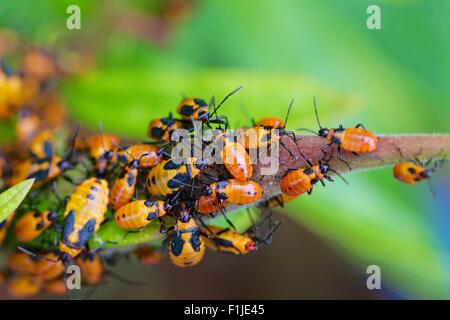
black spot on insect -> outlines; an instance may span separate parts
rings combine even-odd
[[[185,116],[189,117],[193,115],[194,110],[192,106],[188,105],[183,105],[180,109],[180,113],[184,116]]]
[[[134,175],[130,173],[129,175],[128,173],[127,182],[128,186],[131,187],[135,184],[135,177]]]
[[[151,130],[151,136],[155,138],[162,138],[165,132],[165,130],[161,128],[157,127],[153,127]]]
[[[200,107],[204,107],[208,105],[207,104],[203,99],[198,98],[194,98],[194,103],[200,106]]]
[[[316,184],[319,180],[316,178],[312,178],[314,179],[310,179],[312,180],[310,181],[312,185]]]
[[[41,215],[39,211],[35,211],[33,214],[33,217],[37,218],[38,217]]]
[[[191,245],[193,249],[197,252],[199,252],[201,248],[201,244],[200,233],[198,231],[194,231],[196,232],[193,232],[190,241]]]
[[[169,161],[165,164],[163,168],[165,169],[163,170],[176,170],[180,168],[183,164],[184,163],[178,163],[178,164],[171,160]]]
[[[36,230],[38,231],[44,228],[45,224],[44,225],[44,221],[40,221],[36,226]]]
[[[175,122],[173,118],[169,117],[165,118],[162,118],[161,121],[164,125],[168,126],[168,127],[173,125]]]
[[[167,183],[167,186],[172,189],[176,189],[181,187],[189,183],[190,179],[191,179],[189,175],[178,173]]]
[[[304,169],[304,174],[307,174],[308,175],[313,173],[313,169],[310,167],[308,167]]]
[[[87,199],[92,200],[92,201],[95,200],[95,196],[91,194],[88,194],[87,197]]]
[[[90,189],[94,192],[98,192],[99,191],[98,187],[94,185],[93,187],[92,185]]]
[[[416,172],[415,168],[411,167],[410,167],[406,170],[411,174],[415,174]]]
[[[178,256],[182,253],[183,247],[185,242],[184,241],[181,237],[182,236],[178,235],[176,233],[172,236],[171,247],[171,251],[174,256]]]
[[[151,178],[151,183],[155,185],[156,185],[157,181],[156,182],[156,178],[157,177],[153,176]]]

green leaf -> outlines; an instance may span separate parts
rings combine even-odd
[[[145,227],[142,231],[136,232],[130,232],[119,228],[114,220],[110,220],[101,226],[97,233],[92,236],[89,242],[89,247],[92,249],[101,246],[104,248],[113,248],[125,246],[130,246],[145,243],[162,241],[164,235],[159,234],[160,226],[158,222],[152,222]]]
[[[30,190],[34,182],[34,179],[28,179],[17,184],[0,194],[0,223],[4,221],[13,211],[17,209]]]

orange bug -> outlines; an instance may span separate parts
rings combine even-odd
[[[37,189],[46,184],[52,181],[63,174],[67,170],[69,169],[71,165],[69,161],[65,159],[55,155],[49,161],[39,162],[34,162],[30,159],[24,161],[20,163],[16,166],[14,168],[12,177],[8,180],[8,184],[11,186],[16,184],[26,179],[32,178],[36,180],[32,188]]]
[[[178,215],[174,233],[170,237],[169,255],[173,264],[179,267],[190,267],[198,264],[203,258],[205,250],[205,245],[200,236],[199,228],[187,209],[183,208]]]
[[[223,147],[221,151],[221,157],[225,166],[227,170],[233,177],[235,179],[239,181],[245,181],[251,178],[253,171],[253,166],[251,162],[250,157],[244,147],[239,142],[229,141],[228,137],[222,134],[223,138]]]
[[[0,120],[6,120],[10,119],[14,112],[22,105],[23,101],[23,91],[24,89],[23,80],[21,76],[17,74],[13,74],[7,70],[4,64],[2,64],[0,70]]]
[[[137,144],[124,148],[117,152],[116,156],[118,161],[124,163],[130,163],[135,159],[139,159],[139,165],[138,165],[140,169],[148,169],[154,167],[159,161],[161,157],[158,153],[159,148],[153,145],[145,144]]]
[[[109,163],[114,156],[116,147],[120,143],[120,139],[116,136],[102,133],[88,137],[85,142],[88,149],[92,161],[95,165],[96,170],[99,177],[103,177],[106,169]]]
[[[31,275],[21,275],[16,277],[8,283],[8,294],[13,297],[18,298],[28,298],[33,296],[39,293],[43,285],[43,281],[39,277]]]
[[[62,278],[58,278],[60,279],[56,279],[45,282],[43,289],[46,293],[56,296],[66,296],[68,292],[65,280]]]
[[[62,275],[65,271],[65,267],[59,256],[57,254],[50,252],[40,257],[36,264],[36,273],[39,278],[46,281],[55,279]]]
[[[253,203],[257,202],[261,198],[263,191],[261,187],[257,182],[249,180],[250,181],[238,181],[234,179],[230,179],[230,180],[214,183],[207,187],[207,195],[217,199],[219,202],[226,201],[234,204],[241,205]]]
[[[149,137],[158,141],[167,142],[171,142],[171,136],[174,131],[183,127],[181,122],[173,118],[172,114],[169,114],[169,116],[165,118],[159,118],[155,119],[149,123],[148,132]]]
[[[285,204],[296,199],[299,196],[293,196],[287,195],[282,193],[282,194],[275,196],[263,202],[260,206],[268,209],[280,206],[280,207],[284,207]]]
[[[26,179],[35,179],[32,189],[37,189],[61,176],[69,169],[73,166],[72,160],[74,147],[77,135],[78,135],[79,128],[78,126],[71,140],[70,148],[64,157],[53,155],[51,158],[36,162],[31,159],[24,160],[14,167],[13,173],[11,177],[8,181],[8,185],[14,185]]]
[[[139,261],[141,263],[145,265],[152,266],[157,264],[161,261],[162,257],[162,253],[160,250],[156,250],[149,246],[141,246],[133,251],[133,253]]]
[[[130,202],[135,192],[138,175],[138,160],[134,160],[126,166],[123,171],[122,175],[115,180],[111,189],[110,195],[109,199],[111,207],[115,210],[117,210],[123,206]]]
[[[48,129],[44,129],[37,133],[32,139],[29,144],[28,148],[32,159],[37,161],[44,160],[48,161],[52,158],[53,154],[53,147],[55,144],[55,137],[52,131]]]
[[[84,251],[76,258],[76,264],[80,267],[81,271],[82,281],[89,285],[95,285],[100,283],[105,273],[104,265],[99,255],[90,252]]]
[[[36,271],[38,258],[37,256],[33,256],[24,252],[17,251],[12,253],[8,256],[7,264],[9,269],[17,273],[30,274],[36,274]]]
[[[372,133],[364,128],[363,124],[359,124],[352,128],[345,128],[341,125],[337,128],[324,128],[321,126],[317,109],[316,100],[314,97],[314,107],[317,123],[319,127],[319,131],[317,133],[313,131],[312,132],[327,140],[328,144],[322,149],[323,152],[332,145],[337,145],[337,156],[339,160],[344,162],[350,167],[345,161],[341,159],[341,150],[349,151],[356,155],[364,153],[369,153],[375,151],[379,142],[378,138]],[[299,130],[305,130],[309,131],[311,130],[303,128]]]
[[[128,230],[140,229],[144,227],[153,220],[154,220],[165,215],[166,213],[165,203],[163,201],[141,200],[136,200],[125,205],[115,212],[114,219],[118,226],[123,229]]]
[[[432,174],[442,168],[443,164],[447,161],[445,158],[437,160],[432,164],[433,161],[438,155],[431,157],[425,162],[422,161],[416,156],[411,159],[402,161],[394,165],[393,170],[393,174],[396,179],[404,183],[413,185],[421,181],[426,180],[430,183],[429,177],[430,178]],[[397,149],[401,157],[405,159],[401,151],[397,146]],[[430,184],[430,188],[432,192],[431,185]]]
[[[57,213],[53,211],[46,211],[42,212],[38,211],[30,211],[18,219],[15,225],[15,234],[18,241],[22,242],[26,242],[31,241],[35,239],[45,230],[50,226],[57,217]]]
[[[288,196],[295,197],[300,195],[306,192],[309,194],[311,194],[315,184],[320,181],[323,186],[325,186],[324,178],[331,182],[334,181],[328,174],[329,171],[333,172],[339,176],[343,181],[347,183],[347,182],[339,173],[332,169],[330,167],[328,163],[330,159],[328,160],[324,162],[320,159],[318,165],[312,165],[311,161],[307,160],[308,166],[309,167],[290,170],[287,172],[280,182],[280,188],[282,193]]]
[[[6,237],[8,228],[10,223],[13,219],[15,214],[15,211],[9,215],[5,220],[0,223],[0,245],[3,244],[4,241]]]
[[[226,204],[226,200],[220,201],[220,205],[219,203],[219,199],[215,196],[211,195],[202,195],[197,199],[196,204],[196,209],[199,213],[204,214],[213,214],[219,212],[220,209],[224,208]]]
[[[285,124],[284,121],[278,118],[274,117],[266,117],[256,122],[254,126],[255,127],[259,126],[264,127],[279,129],[285,128]]]
[[[198,98],[184,98],[180,103],[177,110],[181,116],[183,120],[191,120],[202,121],[202,123],[206,123],[210,126],[211,123],[219,124],[219,125],[223,124],[228,128],[228,120],[226,116],[222,116],[216,115],[218,110],[226,100],[242,88],[243,87],[239,87],[230,93],[225,96],[219,104],[218,106],[215,106],[215,101],[213,96],[211,103],[213,109],[212,113],[210,108],[206,102],[202,99]]]
[[[60,243],[60,252],[65,253],[72,258],[78,255],[89,239],[93,232],[97,231],[104,219],[107,209],[109,189],[107,181],[102,179],[91,178],[82,182],[71,196],[66,206],[64,214],[65,219],[62,234],[62,239]]]
[[[151,168],[148,174],[146,183],[148,192],[154,197],[158,199],[165,199],[169,196],[180,190],[181,186],[189,186],[188,183],[198,175],[206,166],[205,160],[199,163],[196,158],[191,157],[180,163],[176,163],[174,160],[170,159],[159,162],[155,167]]]
[[[203,99],[197,98],[184,98],[179,104],[177,111],[181,116],[183,120],[189,120],[193,119],[196,120],[207,119],[209,116],[209,108],[207,103]]]
[[[19,144],[23,144],[27,145],[31,140],[38,132],[41,127],[42,122],[39,116],[35,113],[27,109],[23,109],[19,112],[15,127],[16,133],[16,138]]]
[[[201,233],[204,238],[206,246],[210,249],[214,251],[226,252],[231,253],[237,255],[244,255],[251,252],[255,251],[257,247],[256,243],[250,235],[246,233],[242,234],[236,232],[229,229],[223,229],[219,227],[211,226],[206,227],[208,228],[202,228]]]

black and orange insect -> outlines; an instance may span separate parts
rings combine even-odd
[[[16,273],[23,274],[36,274],[37,262],[40,258],[36,255],[31,255],[27,253],[20,251],[15,251],[8,256],[7,263],[8,269]]]
[[[22,77],[19,74],[10,72],[3,63],[1,63],[0,70],[0,120],[8,120],[13,116],[14,112],[18,110],[23,103],[23,92],[24,86]]]
[[[240,181],[233,179],[229,179],[231,180],[217,182],[212,184],[207,187],[205,193],[207,194],[200,197],[209,197],[217,199],[220,208],[223,204],[223,202],[227,202],[232,203],[237,205],[241,205],[255,203],[260,200],[263,193],[261,186],[257,182],[249,180],[247,181]],[[201,212],[199,207],[197,205],[197,209]]]
[[[61,276],[65,271],[65,266],[63,262],[57,254],[52,252],[49,252],[39,257],[39,259],[36,264],[36,275],[41,279],[46,281],[53,280]]]
[[[262,150],[277,142],[293,157],[295,157],[291,151],[280,138],[283,136],[289,136],[297,145],[298,138],[293,131],[286,130],[286,126],[292,107],[296,99],[292,99],[289,105],[286,115],[285,120],[283,121],[275,117],[264,118],[254,124],[252,128],[246,129],[239,129],[238,134],[237,141],[241,143],[246,149],[253,149]]]
[[[55,143],[55,137],[52,131],[48,129],[44,129],[37,133],[31,140],[28,147],[30,154],[31,158],[36,162],[45,160],[50,161],[53,155],[53,150]]]
[[[44,281],[37,276],[33,275],[19,275],[9,281],[7,289],[10,296],[17,298],[28,298],[37,294],[41,291]]]
[[[171,137],[173,132],[178,129],[183,128],[183,122],[174,119],[172,114],[170,113],[168,117],[155,119],[149,123],[148,132],[148,137],[160,142],[171,142]]]
[[[189,267],[197,265],[203,258],[205,250],[205,244],[201,240],[199,227],[190,213],[186,208],[182,208],[177,217],[177,220],[174,232],[170,237],[169,254],[171,260],[173,264],[179,267]]]
[[[260,204],[258,206],[269,209],[277,207],[284,207],[285,204],[296,199],[299,196],[292,196],[285,194],[281,194],[273,197],[265,201],[264,201]]]
[[[254,251],[257,249],[257,245],[250,234],[246,233],[240,233],[233,231],[229,229],[224,229],[219,227],[213,226],[209,226],[206,228],[201,228],[201,233],[206,245],[210,250],[231,253],[237,255],[244,255]]]
[[[13,212],[4,220],[0,223],[0,245],[3,244],[7,234],[8,228],[11,222],[15,215],[15,212]]]
[[[161,251],[162,250],[157,250],[149,246],[141,246],[136,249],[133,252],[134,255],[138,260],[141,263],[148,266],[152,266],[158,264],[161,260],[163,255]]]
[[[204,161],[199,162],[196,158],[190,157],[178,163],[171,159],[165,160],[158,163],[155,167],[151,168],[148,174],[146,183],[148,192],[155,198],[164,200],[169,196],[179,191],[182,186],[189,186],[189,182],[199,174],[206,166],[206,162]]]
[[[85,139],[85,146],[88,148],[90,157],[95,166],[97,177],[103,177],[107,168],[109,164],[113,158],[116,152],[116,146],[120,144],[120,139],[116,136],[108,134],[101,133],[96,135],[90,136]]]
[[[70,147],[65,156],[61,157],[57,155],[53,155],[50,159],[46,159],[37,162],[32,159],[25,160],[19,163],[15,166],[11,177],[8,181],[8,185],[12,186],[26,179],[36,179],[33,185],[33,189],[37,189],[55,180],[56,178],[61,177],[67,178],[63,174],[74,165],[72,160],[74,152],[74,147],[77,135],[78,135],[79,128],[78,126],[71,140]]]
[[[121,207],[120,209],[116,211],[114,217],[115,221],[120,228],[127,230],[138,230],[144,227],[153,220],[154,220],[165,215],[166,213],[165,203],[163,201],[143,200],[137,200],[129,203]]]
[[[91,252],[87,251],[82,251],[75,261],[81,270],[82,281],[89,285],[95,285],[99,284],[102,280],[105,274],[105,270],[103,262],[100,256]]]
[[[17,142],[21,145],[28,145],[32,139],[39,131],[42,125],[42,121],[40,117],[34,112],[28,109],[23,108],[18,114],[15,127],[16,134],[16,138]]]
[[[420,181],[429,180],[432,174],[442,168],[443,164],[447,161],[445,158],[437,160],[433,162],[436,156],[430,157],[426,162],[420,160],[418,156],[415,156],[411,159],[405,160],[398,163],[394,165],[393,170],[393,174],[395,178],[399,181],[404,183],[413,185]],[[398,146],[397,149],[402,158],[406,159]]]
[[[241,143],[230,140],[226,135],[222,135],[222,141],[223,141],[221,153],[221,157],[224,164],[227,170],[231,175],[235,179],[239,181],[245,181],[250,179],[253,173],[253,166],[249,154],[241,144]]]
[[[296,197],[306,192],[311,195],[314,185],[318,182],[325,186],[324,178],[332,183],[334,180],[327,173],[332,172],[339,176],[344,182],[348,183],[340,174],[330,167],[328,163],[330,159],[325,160],[327,161],[319,160],[318,165],[313,165],[310,160],[306,159],[308,166],[304,168],[294,169],[289,170],[281,180],[279,184],[282,193],[291,197]]]
[[[136,159],[139,159],[138,167],[141,169],[148,169],[154,167],[160,161],[161,157],[159,153],[159,148],[153,145],[142,143],[144,144],[135,144],[124,148],[120,148],[120,151],[117,152],[116,157],[119,162],[127,164],[131,162]]]
[[[111,207],[115,210],[117,210],[123,206],[130,202],[136,190],[137,179],[139,174],[138,168],[139,160],[134,160],[127,164],[124,169],[121,176],[116,179],[115,180],[111,189],[109,200]]]
[[[326,149],[333,145],[337,146],[337,158],[345,163],[345,161],[341,159],[341,150],[350,152],[356,155],[366,153],[372,152],[376,150],[379,142],[378,138],[372,133],[364,128],[363,124],[359,124],[352,128],[345,128],[341,125],[337,128],[323,128],[320,122],[317,109],[316,100],[314,97],[314,107],[317,123],[319,127],[319,131],[317,133],[308,129],[299,129],[302,130],[310,131],[327,140],[328,144],[321,150],[325,153]]]
[[[40,236],[53,222],[57,217],[57,213],[53,211],[45,211],[41,212],[37,210],[29,211],[19,218],[15,224],[15,234],[18,241],[23,242],[28,242],[33,240]]]
[[[58,296],[66,296],[68,292],[66,284],[66,282],[63,277],[62,278],[54,279],[55,280],[46,281],[43,287],[43,291],[51,295]]]
[[[102,179],[90,178],[82,182],[71,195],[64,212],[65,219],[62,234],[62,239],[60,243],[60,249],[61,253],[66,254],[70,257],[76,257],[81,251],[86,244],[93,232],[97,231],[100,225],[104,220],[107,209],[109,191],[107,181]]]
[[[278,129],[282,129],[285,128],[285,122],[282,120],[276,117],[267,117],[261,119],[254,124],[254,127],[258,127],[258,126],[262,127]]]
[[[228,121],[227,116],[217,115],[217,111],[222,105],[226,100],[242,88],[243,87],[239,87],[228,94],[223,98],[219,105],[215,106],[214,96],[211,102],[211,108],[203,99],[199,98],[184,98],[180,103],[177,110],[183,120],[188,121],[200,121],[209,125],[214,124],[224,125],[228,128]]]

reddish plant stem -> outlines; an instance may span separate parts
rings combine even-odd
[[[352,153],[342,152],[342,160],[346,161],[350,166],[352,172],[379,168],[393,165],[398,162],[404,160],[408,160],[415,157],[425,160],[433,156],[446,157],[450,156],[450,134],[413,134],[411,135],[380,135],[378,148],[375,152],[361,155],[353,155]],[[281,143],[285,145],[285,148],[280,146],[280,162],[279,169],[276,175],[266,176],[261,176],[261,168],[264,166],[258,163],[254,165],[254,173],[252,179],[259,182],[264,190],[264,199],[268,199],[272,197],[280,194],[279,183],[288,170],[305,167],[307,164],[301,153],[315,165],[323,156],[322,148],[328,142],[321,137],[309,135],[297,135],[298,141],[288,136],[281,137]],[[342,174],[349,172],[349,168],[344,162],[340,161],[334,156],[329,163],[331,168]],[[240,207],[229,205],[226,211],[234,211]],[[332,149],[335,156],[336,154],[336,145]],[[397,150],[401,150],[402,156]]]

